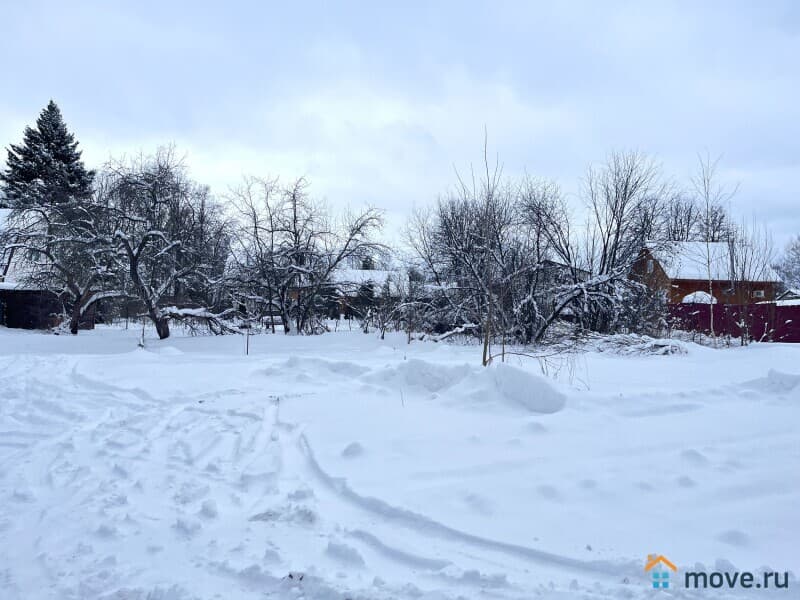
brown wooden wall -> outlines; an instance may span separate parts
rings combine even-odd
[[[757,282],[737,283],[733,289],[730,281],[712,281],[712,294],[719,304],[744,305],[767,301],[774,301],[776,286],[771,282]],[[668,292],[669,303],[676,304],[680,303],[684,297],[696,291],[709,292],[709,280],[696,279],[692,280],[671,280]],[[764,291],[764,297],[755,297],[754,292],[758,290]]]

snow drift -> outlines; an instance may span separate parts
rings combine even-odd
[[[498,396],[510,404],[519,406],[531,412],[544,414],[557,412],[564,408],[566,401],[566,396],[560,392],[549,382],[543,378],[506,364],[500,363],[489,369],[488,373],[492,380]]]
[[[479,404],[498,403],[530,412],[543,414],[557,412],[565,406],[566,398],[553,384],[541,377],[504,363],[496,363],[487,368],[469,364],[451,365],[436,364],[419,359],[412,359],[396,365],[365,374],[361,379],[368,383],[376,384],[394,391],[398,389],[429,393],[431,398],[443,398],[454,404],[459,404],[466,400],[472,400]]]

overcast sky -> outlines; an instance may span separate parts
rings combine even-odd
[[[48,2],[0,0],[0,144],[16,143],[50,97],[59,104],[91,167],[99,165],[110,155],[146,151],[172,141],[185,153],[194,177],[221,192],[244,174],[308,176],[314,193],[335,205],[370,203],[386,209],[395,228],[413,208],[432,201],[454,181],[453,168],[465,169],[481,160],[484,126],[488,130],[490,147],[508,174],[527,173],[556,179],[577,205],[581,178],[589,163],[602,161],[611,149],[636,149],[654,156],[678,183],[687,181],[700,152],[722,156],[722,177],[741,186],[732,207],[741,217],[757,216],[771,227],[778,243],[800,232],[800,2],[437,2],[369,2],[281,3],[224,1]]]

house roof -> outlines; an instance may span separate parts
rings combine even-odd
[[[671,241],[658,244],[654,243],[647,244],[647,248],[658,261],[668,277],[674,280],[708,280],[723,281],[731,279],[732,263],[729,242],[711,242],[693,241],[685,242]],[[770,266],[754,280],[759,281],[779,281],[779,277]]]
[[[334,271],[332,275],[332,279],[345,294],[356,294],[364,284],[371,285],[376,293],[380,294],[384,285],[388,282],[393,291],[397,291],[398,273],[394,271],[384,270],[368,270],[360,269],[342,268]]]
[[[780,300],[784,299],[789,300],[800,299],[800,289],[793,288],[789,288],[777,296],[777,299]]]
[[[711,279],[722,280],[730,278],[730,256],[729,247],[726,242],[712,242],[707,245],[705,242],[669,242],[664,244],[652,244],[647,246],[653,256],[657,259],[667,275],[670,279],[709,279],[709,269],[711,273]]]

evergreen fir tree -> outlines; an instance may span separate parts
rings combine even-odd
[[[13,207],[21,208],[35,204],[59,204],[76,200],[85,200],[91,196],[94,171],[87,171],[81,159],[81,151],[77,150],[78,143],[68,130],[58,106],[51,100],[41,113],[34,128],[25,128],[23,143],[19,146],[11,145],[8,150],[7,169],[0,176],[7,203]]]

